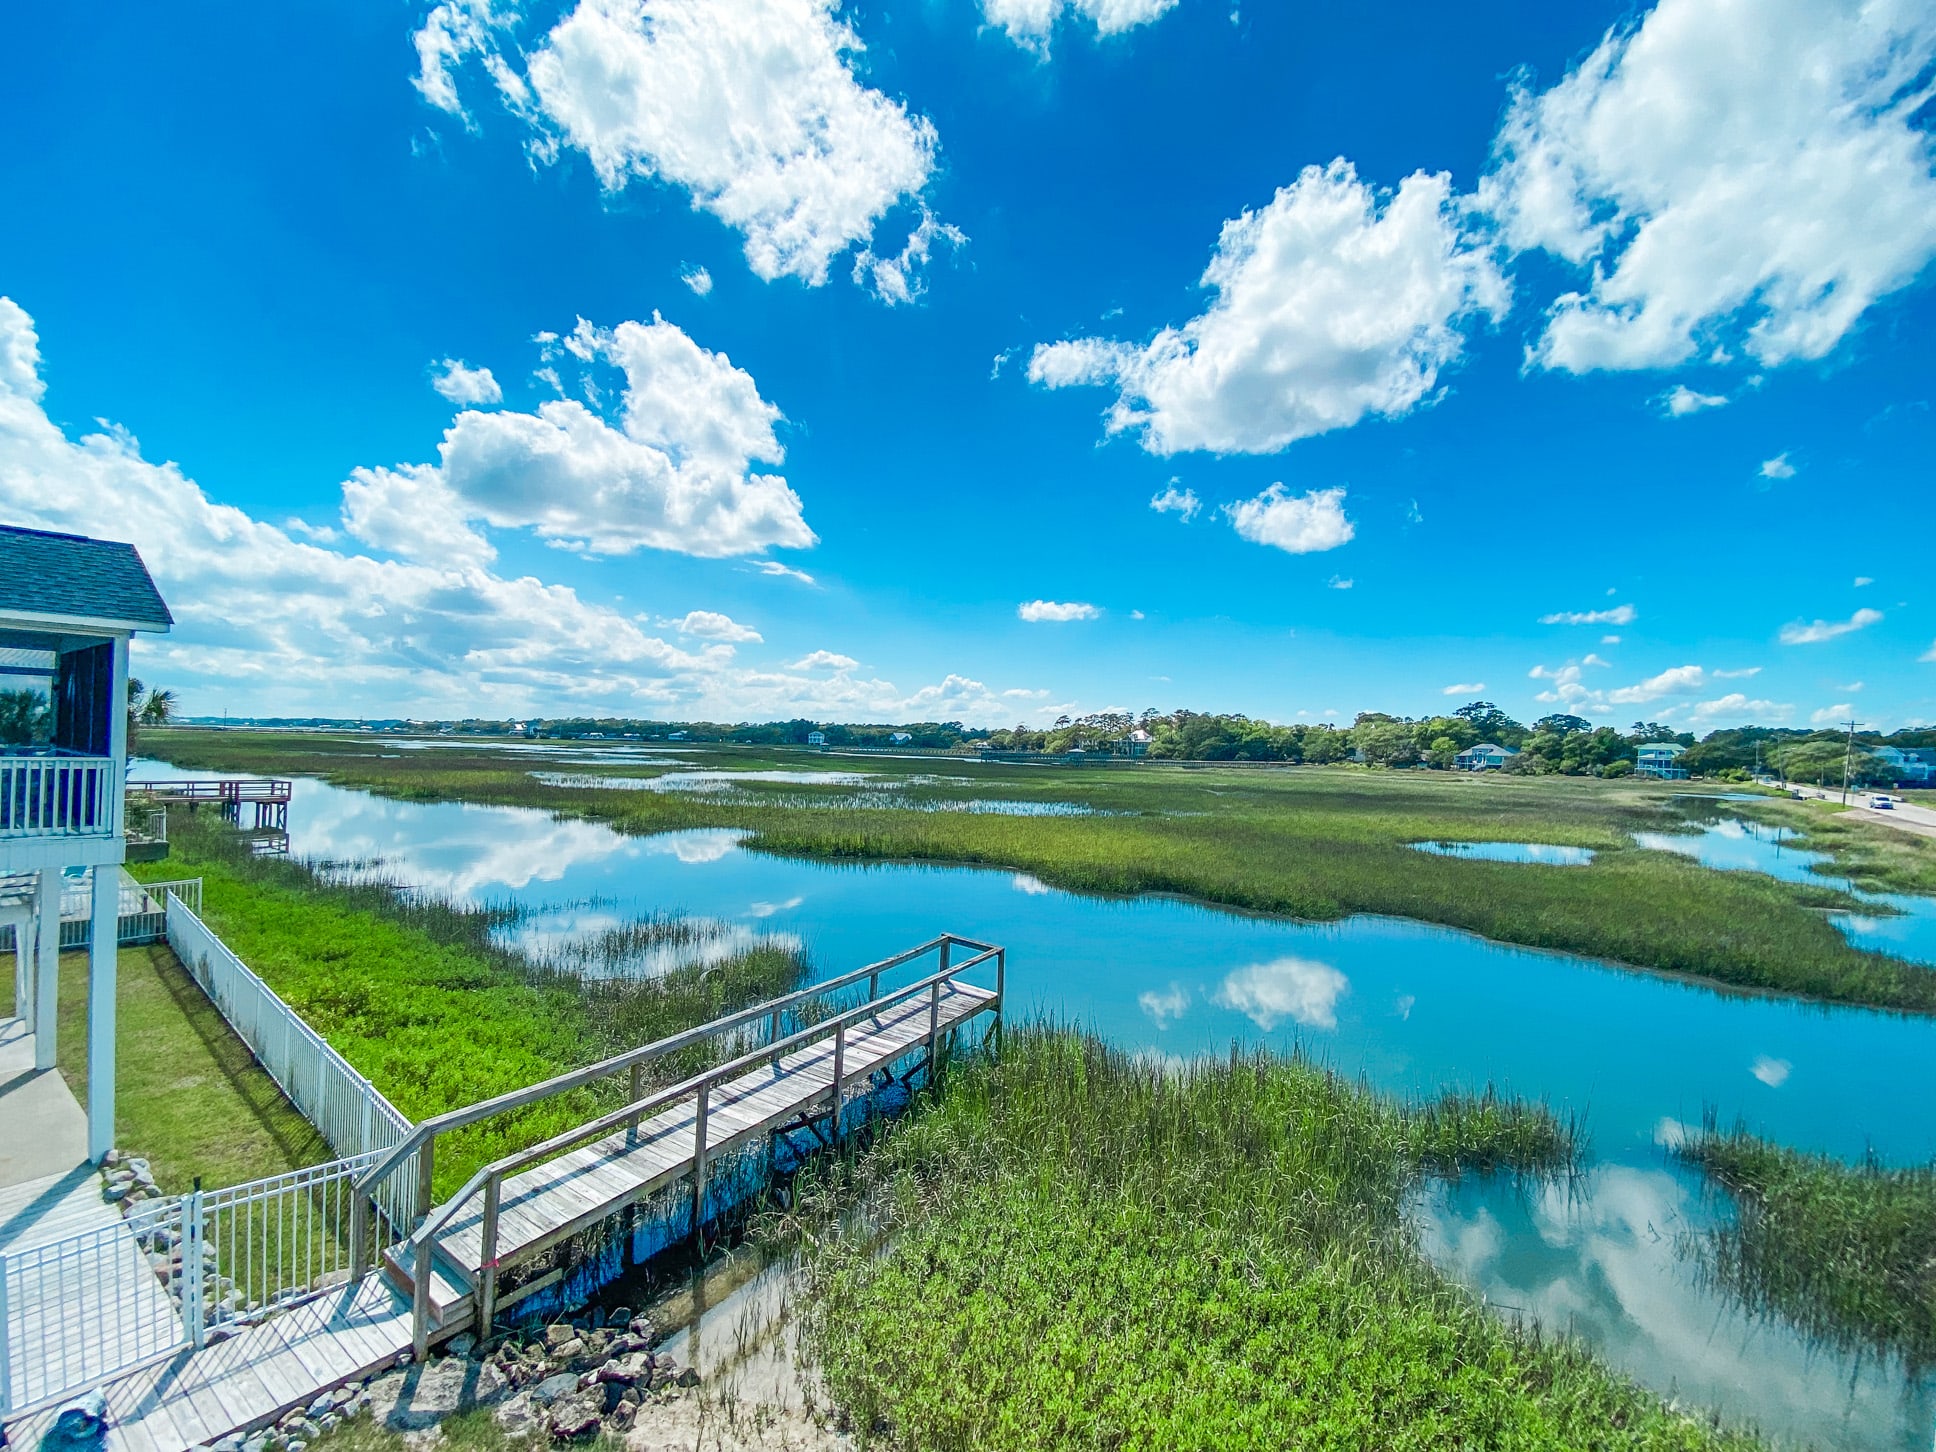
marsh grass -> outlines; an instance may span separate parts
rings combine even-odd
[[[1703,1132],[1684,1141],[1677,1153],[1731,1193],[1737,1211],[1732,1223],[1686,1238],[1684,1246],[1713,1285],[1754,1314],[1777,1317],[1830,1346],[1900,1359],[1914,1373],[1936,1365],[1936,1164],[1891,1169],[1870,1158],[1856,1164],[1801,1152],[1760,1139],[1740,1128],[1721,1134],[1710,1121]]]
[[[1036,1026],[1009,1029],[998,1061],[970,1059],[909,1117],[856,1157],[830,1164],[768,1233],[805,1248],[805,1345],[864,1445],[919,1449],[1178,1448],[1745,1448],[1755,1444],[1671,1410],[1605,1369],[1580,1347],[1498,1321],[1423,1261],[1403,1220],[1404,1196],[1426,1174],[1495,1171],[1537,1178],[1568,1175],[1582,1154],[1578,1128],[1537,1107],[1479,1095],[1405,1107],[1301,1061],[1254,1053],[1181,1066],[1130,1056],[1074,1032]]]
[[[150,731],[143,748],[181,764],[258,772],[313,771],[336,783],[413,801],[460,800],[536,808],[641,834],[700,827],[746,829],[759,849],[820,859],[925,861],[989,865],[1030,873],[1062,889],[1106,893],[1166,892],[1209,903],[1321,921],[1366,912],[1444,924],[1508,943],[1578,953],[1737,988],[1918,1012],[1936,1012],[1936,972],[1849,945],[1821,910],[1858,906],[1833,884],[1787,884],[1756,873],[1718,873],[1681,857],[1634,847],[1633,829],[1670,829],[1686,820],[1676,801],[1686,784],[1328,768],[1265,770],[1147,764],[1132,768],[998,766],[965,760],[927,768],[965,779],[899,787],[896,793],[927,802],[985,798],[1078,804],[1097,815],[1029,817],[841,805],[851,789],[831,789],[825,806],[800,805],[807,788],[738,784],[730,801],[686,793],[553,788],[530,777],[531,759],[479,745],[385,755],[382,741],[353,736]],[[1827,849],[1850,853],[1876,833],[1892,840],[1871,851],[1875,885],[1905,885],[1936,860],[1936,845],[1807,811],[1802,804],[1773,800],[1734,804],[1761,817],[1827,834]],[[1595,848],[1593,864],[1566,868],[1429,856],[1408,845],[1429,840],[1533,841]],[[905,763],[682,745],[681,757],[736,769],[814,765],[905,778]],[[618,762],[600,772],[653,771]]]
[[[139,870],[140,876],[202,876],[205,917],[226,944],[413,1121],[530,1084],[791,989],[804,974],[804,960],[790,949],[764,944],[646,978],[617,971],[592,976],[581,958],[524,954],[507,945],[502,930],[518,921],[517,910],[501,906],[465,908],[363,871],[349,876],[330,866],[249,855],[246,844],[211,815],[180,814],[171,824],[172,858]],[[624,1085],[612,1081],[471,1127],[440,1140],[436,1188],[446,1194],[487,1161],[616,1106]],[[658,918],[611,935],[611,952],[635,952],[648,938],[669,944],[689,930],[676,920]],[[659,1064],[659,1074],[675,1080],[708,1062],[701,1048]]]

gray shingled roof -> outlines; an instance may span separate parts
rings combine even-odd
[[[165,629],[174,623],[172,617],[133,544],[5,526],[0,526],[0,612],[21,611],[130,623],[147,629]]]

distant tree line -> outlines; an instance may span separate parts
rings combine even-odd
[[[1854,785],[1886,784],[1892,769],[1872,748],[1936,746],[1936,727],[1856,735],[1852,754],[1845,734],[1834,731],[1755,726],[1717,730],[1703,737],[1657,722],[1637,721],[1624,731],[1561,712],[1521,724],[1492,702],[1476,699],[1447,714],[1413,718],[1377,712],[1359,713],[1349,725],[1325,721],[1279,724],[1243,715],[1151,709],[1059,717],[1047,727],[975,728],[960,722],[834,723],[795,718],[758,724],[592,717],[433,721],[399,718],[352,723],[325,718],[261,720],[252,724],[413,732],[429,730],[544,739],[621,739],[802,747],[818,731],[832,747],[954,749],[971,746],[1006,752],[1128,754],[1132,732],[1147,733],[1137,752],[1154,760],[1259,761],[1312,764],[1355,762],[1374,767],[1446,769],[1469,747],[1489,743],[1516,749],[1509,772],[1617,777],[1633,771],[1639,746],[1668,741],[1686,748],[1678,763],[1695,776],[1746,781],[1757,769],[1793,780],[1839,785],[1847,754]],[[46,727],[23,700],[11,705],[0,692],[0,743]],[[132,696],[131,706],[144,724],[163,724],[175,714],[171,692]]]

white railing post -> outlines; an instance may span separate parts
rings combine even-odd
[[[11,1380],[11,1327],[8,1290],[9,1266],[7,1257],[0,1253],[0,1419],[14,1411]]]
[[[189,1344],[193,1349],[202,1349],[206,1339],[207,1300],[203,1194],[198,1176],[190,1193],[181,1203],[182,1215],[181,1228],[183,1252],[180,1279],[181,1307]]]

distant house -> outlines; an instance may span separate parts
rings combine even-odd
[[[1503,769],[1507,763],[1519,754],[1516,749],[1492,743],[1480,743],[1458,753],[1454,760],[1457,769],[1473,771]]]
[[[679,730],[668,733],[667,740],[683,740],[687,739],[687,732],[683,730]]]
[[[807,742],[808,746],[821,747],[826,746],[826,737],[824,732],[818,731],[808,733]]]
[[[898,731],[890,734],[890,743],[900,745],[911,743],[913,739],[912,732]]]
[[[1900,748],[1887,746],[1869,748],[1890,773],[1895,785],[1927,784],[1936,779],[1936,748]]]
[[[1663,779],[1685,779],[1689,772],[1678,763],[1686,748],[1678,743],[1645,743],[1637,749],[1635,775]]]
[[[1133,758],[1146,757],[1154,738],[1145,730],[1139,728],[1131,731],[1119,744],[1120,754]]]

